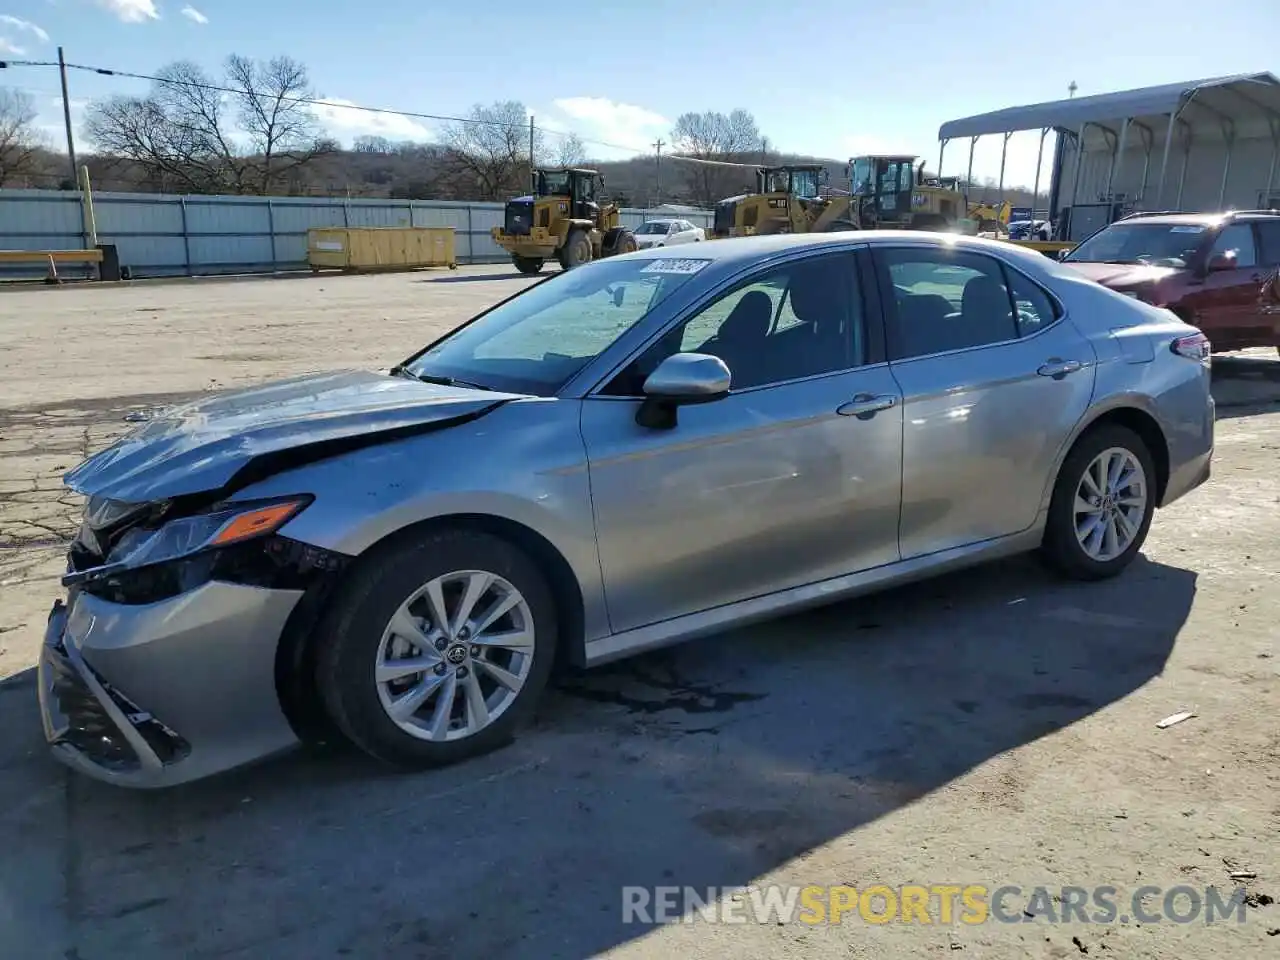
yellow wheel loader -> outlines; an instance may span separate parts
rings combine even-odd
[[[535,194],[510,200],[505,206],[504,225],[491,230],[492,240],[510,254],[512,262],[519,272],[532,275],[540,272],[546,261],[554,258],[566,270],[595,259],[634,251],[639,248],[634,233],[622,224],[618,204],[597,199],[604,180],[597,171],[578,168],[539,169],[535,173]]]
[[[900,229],[952,231],[973,235],[977,233],[977,222],[969,216],[965,197],[953,179],[924,178],[922,161],[917,167],[918,157],[906,155],[857,156],[850,161],[851,196],[850,219],[858,229]]]
[[[970,204],[968,214],[971,219],[978,221],[979,225],[978,229],[980,233],[1007,234],[1012,208],[1011,202],[1006,200],[998,204],[993,204],[985,202],[975,202]]]
[[[760,167],[756,172],[756,192],[723,199],[716,204],[711,232],[712,238],[782,233],[806,233],[854,229],[848,218],[849,197],[820,197],[820,188],[825,178],[825,168],[818,164]]]

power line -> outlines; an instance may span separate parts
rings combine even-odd
[[[145,81],[152,83],[232,94],[238,96],[268,99],[272,101],[343,110],[351,110],[368,113],[439,122],[498,127],[505,129],[514,127],[511,123],[470,117],[464,117],[337,102],[322,98],[270,94],[204,81],[182,80],[104,67],[66,62],[64,68],[100,75]],[[627,151],[639,155],[647,154],[647,148],[631,144],[622,144],[579,136],[572,132],[538,128],[542,133],[564,138],[576,136],[581,143]],[[749,169],[754,169],[759,165],[753,164],[693,157],[668,152],[666,159],[694,164]],[[60,67],[58,61],[0,60],[0,68],[13,66]]]

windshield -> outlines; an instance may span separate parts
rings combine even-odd
[[[1109,226],[1082,243],[1064,258],[1064,262],[1096,262],[1134,264],[1141,263],[1169,267],[1185,267],[1201,245],[1209,228],[1202,224],[1134,223],[1117,223]]]
[[[803,198],[815,198],[818,194],[818,171],[814,170],[794,171],[792,191],[795,196]]]
[[[667,234],[669,231],[670,222],[662,221],[650,221],[641,225],[636,231],[637,234]]]
[[[408,374],[426,379],[439,378],[499,391],[544,396],[553,395],[584,367],[711,261],[685,258],[676,259],[603,260],[557,274],[508,300],[438,343],[406,365]]]
[[[539,187],[538,191],[540,196],[569,196],[569,174],[566,170],[558,172],[541,172],[538,179]]]
[[[852,163],[851,177],[852,184],[851,191],[854,195],[867,195],[873,193],[872,175],[873,177],[872,164],[869,158],[858,158]]]

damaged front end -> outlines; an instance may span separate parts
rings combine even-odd
[[[131,786],[166,786],[209,775],[296,746],[304,728],[293,708],[307,698],[292,685],[307,670],[294,662],[294,636],[307,628],[352,558],[290,536],[291,524],[326,492],[306,489],[305,473],[297,474],[301,488],[255,497],[251,487],[318,461],[456,426],[483,416],[513,397],[374,373],[350,372],[298,378],[154,411],[137,429],[66,474],[66,486],[87,498],[81,525],[68,551],[65,601],[54,603],[40,662],[40,697],[46,735],[58,757],[96,778]]]
[[[275,660],[278,641],[301,598],[328,591],[349,558],[281,535],[278,529],[309,505],[309,496],[276,500],[216,504],[192,511],[185,503],[134,504],[91,498],[67,558],[67,602],[58,601],[51,612],[40,663],[40,697],[46,735],[57,756],[96,778],[137,786],[162,786],[194,778],[289,746],[297,739],[276,691]]]

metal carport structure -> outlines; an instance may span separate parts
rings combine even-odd
[[[1009,138],[1016,132],[1039,131],[1040,149],[1034,188],[1038,195],[1045,139],[1051,131],[1059,134],[1050,193],[1049,219],[1059,220],[1059,210],[1069,210],[1067,239],[1079,239],[1123,213],[1135,210],[1172,209],[1210,210],[1280,207],[1280,78],[1265,72],[1178,83],[1009,108],[945,123],[939,128],[939,170],[949,141],[969,139],[969,181],[972,177],[973,147],[981,136],[1002,135],[1001,190]]]

